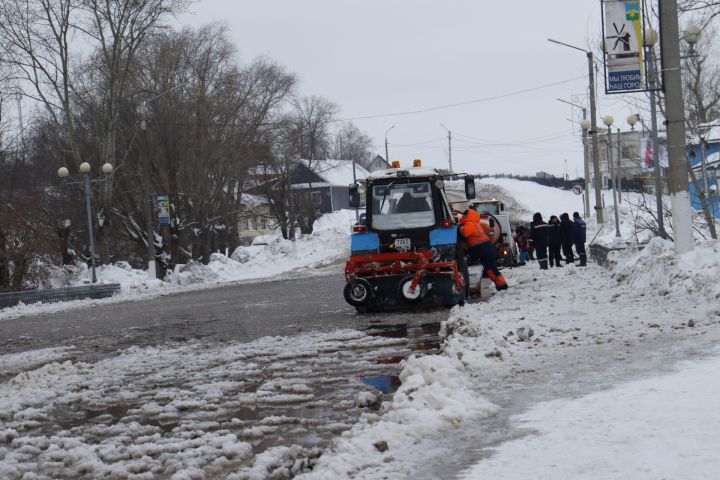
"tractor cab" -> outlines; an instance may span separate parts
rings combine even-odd
[[[424,168],[417,159],[411,168],[402,168],[394,161],[393,168],[375,172],[360,183],[350,186],[350,206],[359,207],[361,196],[365,195],[364,219],[355,226],[351,239],[351,256],[345,267],[346,278],[345,299],[359,310],[385,310],[416,304],[452,305],[464,302],[467,283],[467,271],[462,250],[458,242],[457,226],[445,190],[446,177],[434,169]],[[474,178],[463,174],[466,198],[474,198]]]

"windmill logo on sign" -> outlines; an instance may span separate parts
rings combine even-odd
[[[618,29],[618,25],[615,23],[613,23],[613,28],[615,29],[616,35],[607,37],[610,40],[615,39],[615,43],[612,49],[617,52],[619,44],[622,48],[623,52],[631,52],[630,41],[631,37],[630,33],[625,31],[626,27],[626,24],[622,24],[621,28]]]

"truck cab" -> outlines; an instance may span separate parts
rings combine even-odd
[[[456,222],[445,191],[445,177],[434,169],[423,167],[417,159],[411,168],[402,168],[396,163],[389,169],[375,172],[362,182],[350,186],[351,206],[359,207],[361,195],[365,193],[365,209],[363,221],[355,226],[351,239],[351,255],[345,267],[346,285],[344,293],[346,301],[361,311],[394,309],[414,305],[453,305],[464,302],[467,294],[467,267],[459,241]],[[474,198],[474,180],[472,176],[464,175],[466,197]]]

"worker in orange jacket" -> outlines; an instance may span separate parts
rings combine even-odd
[[[483,264],[484,274],[494,283],[497,291],[504,290],[508,288],[507,282],[497,268],[496,251],[492,241],[489,235],[489,226],[480,222],[480,216],[474,209],[469,209],[464,212],[460,222],[459,232],[461,240],[472,260],[475,261],[479,260]],[[477,291],[479,291],[480,284],[478,282]]]

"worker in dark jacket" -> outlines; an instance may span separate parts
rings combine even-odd
[[[575,248],[580,260],[580,266],[587,266],[587,260],[585,248],[586,236],[586,224],[580,216],[578,212],[573,212],[573,222],[574,226],[573,233],[573,241]]]
[[[506,280],[499,271],[497,267],[497,254],[493,243],[488,234],[489,228],[484,224],[480,223],[480,216],[474,209],[468,209],[463,215],[459,222],[460,226],[458,230],[461,240],[472,260],[479,260],[483,266],[483,275],[488,277],[495,285],[498,291],[507,289],[508,287]],[[474,290],[479,293],[480,281]]]
[[[549,225],[543,221],[542,216],[539,212],[534,214],[530,232],[530,242],[534,249],[541,269],[548,269],[547,251],[549,236]]]
[[[560,224],[562,232],[562,252],[565,257],[566,264],[574,263],[574,257],[572,248],[573,244],[573,237],[574,223],[571,221],[568,213],[563,213],[560,217]]]
[[[548,221],[549,231],[548,245],[549,267],[562,267],[561,258],[562,232],[559,218],[553,214]]]

